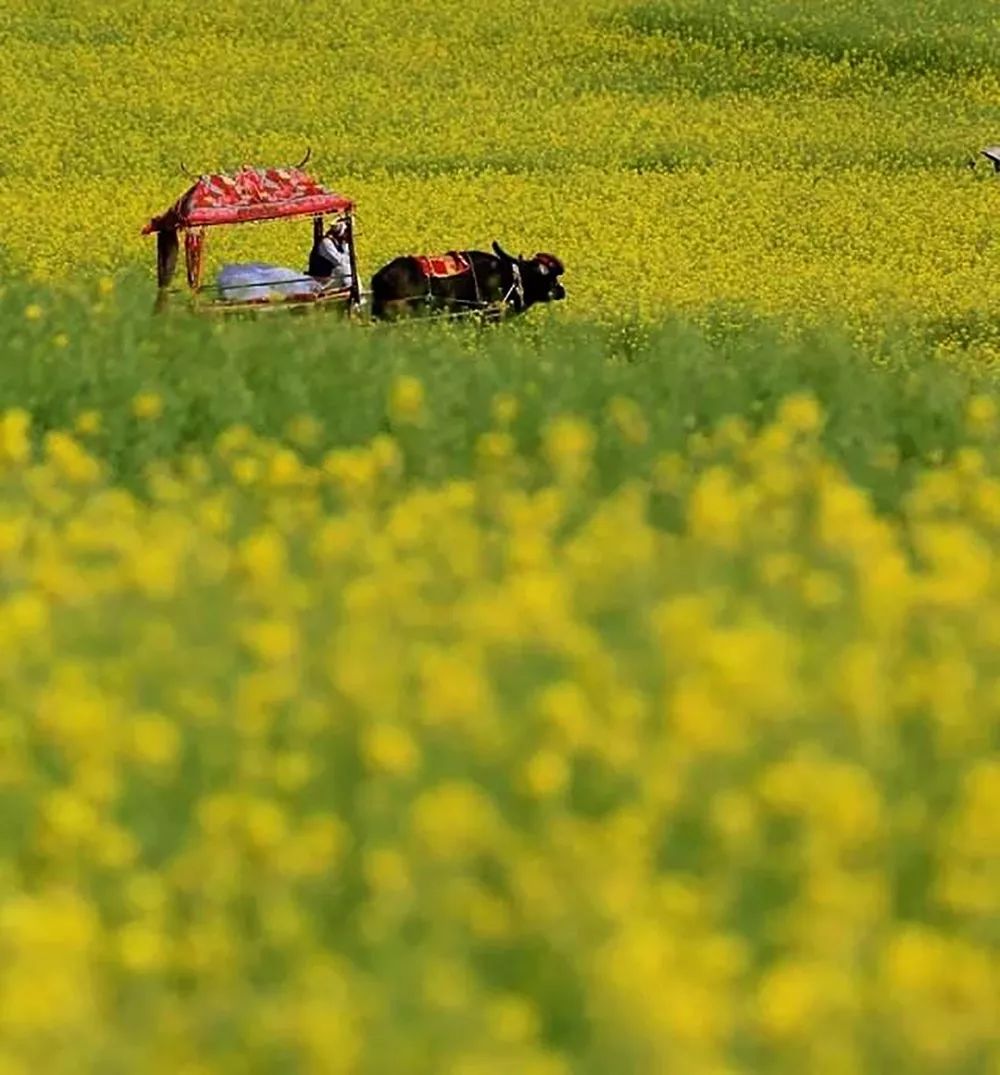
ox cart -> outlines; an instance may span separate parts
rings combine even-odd
[[[233,173],[202,174],[174,204],[146,224],[143,234],[156,236],[157,311],[185,289],[173,286],[183,241],[188,305],[202,313],[253,313],[285,309],[295,311],[338,310],[362,324],[426,311],[450,319],[473,318],[487,324],[536,304],[566,297],[559,279],[564,269],[555,255],[540,253],[529,259],[511,256],[494,241],[492,254],[476,250],[452,251],[439,256],[403,255],[384,266],[373,276],[373,291],[361,291],[355,242],[354,204],[351,199],[329,189],[303,170],[309,155],[297,165],[283,168],[243,168]],[[312,220],[312,248],[305,272],[261,262],[224,265],[213,283],[203,281],[206,238],[211,228],[303,219]],[[370,298],[370,317],[358,317]]]

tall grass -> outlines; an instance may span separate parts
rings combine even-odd
[[[103,414],[103,430],[91,445],[110,461],[116,479],[134,483],[150,460],[208,446],[227,426],[245,424],[264,436],[280,436],[295,417],[311,414],[322,424],[322,448],[362,443],[390,426],[385,403],[396,376],[418,376],[427,387],[429,411],[412,474],[413,478],[466,475],[474,465],[477,437],[491,426],[494,398],[511,393],[521,401],[513,432],[529,453],[548,420],[565,413],[606,420],[610,402],[621,395],[641,403],[651,427],[648,442],[630,452],[602,442],[597,465],[603,489],[617,486],[643,458],[679,448],[692,432],[710,429],[726,416],[743,416],[754,428],[771,420],[777,402],[792,392],[810,391],[830,415],[823,437],[827,449],[884,504],[894,504],[915,469],[948,455],[960,441],[963,405],[968,396],[996,384],[994,371],[973,359],[935,359],[940,334],[921,326],[885,325],[877,347],[852,339],[835,324],[805,330],[732,307],[694,321],[679,316],[659,322],[563,322],[543,309],[493,329],[436,323],[366,327],[343,324],[336,315],[278,316],[222,322],[185,313],[153,316],[149,283],[135,275],[104,299],[94,290],[71,292],[14,285],[0,299],[0,320],[7,340],[6,359],[0,367],[0,408],[24,407],[33,414],[37,433],[72,426],[82,412],[94,409]],[[166,412],[153,431],[135,422],[130,401],[142,391],[162,395]],[[886,452],[898,457],[899,467],[884,468]],[[951,324],[943,333],[951,340],[959,329]]]

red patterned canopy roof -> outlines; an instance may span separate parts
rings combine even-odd
[[[189,227],[257,221],[291,216],[346,212],[354,206],[351,200],[327,189],[311,176],[295,167],[262,169],[246,167],[234,174],[204,174],[174,205],[161,215],[153,218],[143,229],[143,234]]]

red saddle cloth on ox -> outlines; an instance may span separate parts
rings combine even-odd
[[[450,252],[442,255],[426,255],[414,256],[425,276],[431,278],[442,278],[460,275],[471,271],[471,264],[468,258],[458,252]]]

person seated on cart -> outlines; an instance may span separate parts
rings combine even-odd
[[[310,254],[307,274],[328,288],[339,289],[349,288],[352,284],[351,250],[348,240],[348,229],[345,221],[341,220],[331,225],[314,246]]]

